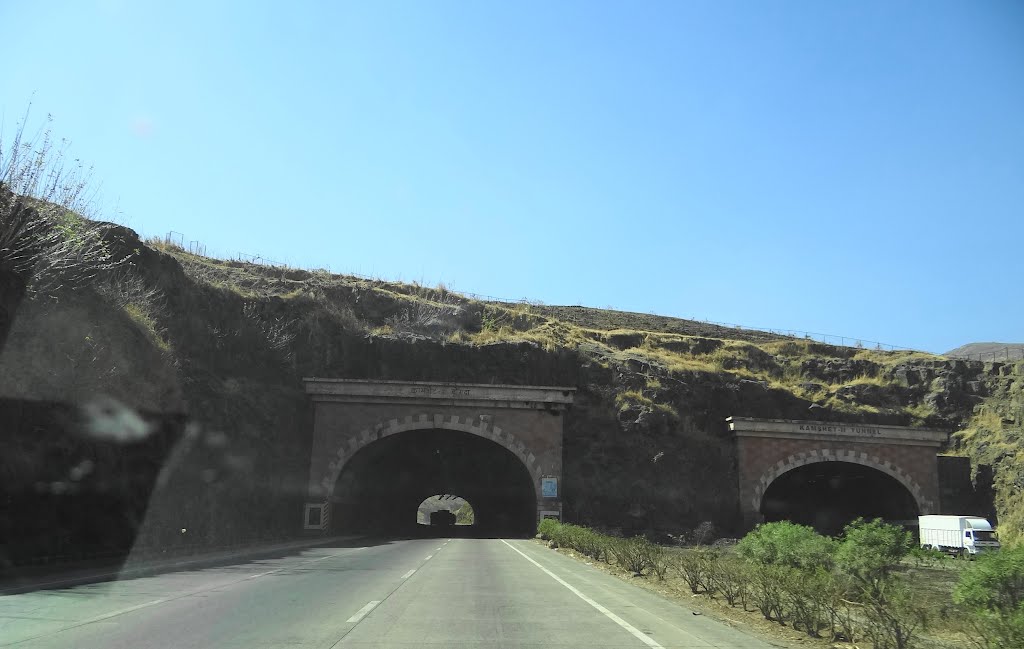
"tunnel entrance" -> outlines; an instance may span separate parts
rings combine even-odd
[[[423,534],[426,527],[446,536],[444,526],[424,526],[417,523],[417,510],[431,495],[456,494],[472,505],[474,534],[488,536],[532,536],[535,526],[537,496],[529,471],[515,455],[499,444],[469,433],[444,429],[424,429],[398,433],[371,443],[359,451],[347,462],[339,475],[332,497],[331,531],[339,533]]]
[[[416,512],[416,522],[420,525],[437,526],[435,525],[469,526],[473,525],[475,520],[473,506],[464,498],[450,494],[437,494],[422,501]]]
[[[766,522],[786,520],[813,527],[823,534],[839,534],[847,523],[859,517],[868,519],[879,518],[892,522],[916,521],[919,511],[914,496],[896,479],[879,470],[859,464],[844,462],[817,462],[798,467],[781,475],[768,486],[762,499],[760,512]]]

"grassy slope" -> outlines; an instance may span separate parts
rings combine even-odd
[[[191,276],[211,286],[231,291],[248,300],[313,298],[327,299],[341,291],[359,291],[362,304],[353,310],[350,317],[376,335],[386,336],[405,332],[440,337],[452,344],[479,345],[497,342],[520,341],[535,343],[550,351],[567,348],[577,350],[603,365],[638,365],[658,373],[696,372],[721,374],[756,381],[842,412],[870,415],[882,412],[907,414],[913,424],[925,425],[936,413],[922,404],[883,408],[842,397],[844,388],[867,384],[889,387],[899,383],[890,373],[896,365],[938,361],[942,357],[918,352],[888,352],[838,347],[761,332],[727,328],[699,322],[661,316],[586,308],[478,302],[438,288],[363,279],[317,271],[290,270],[201,257],[161,244],[160,249],[174,256]],[[807,377],[802,364],[812,359],[859,362],[863,374],[821,382]],[[459,321],[456,312],[479,311],[479,318]],[[421,326],[432,316],[434,326]],[[429,311],[426,317],[416,311]]]
[[[1003,542],[1017,543],[1024,542],[1024,360],[998,367],[998,372],[992,373],[986,382],[990,392],[984,404],[980,406],[965,427],[953,437],[957,450],[971,457],[974,465],[991,465],[994,469],[995,505],[1000,518],[1000,535]]]

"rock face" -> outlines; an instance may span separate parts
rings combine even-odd
[[[637,349],[651,343],[646,333],[616,331],[570,344],[550,344],[527,339],[465,342],[457,336],[502,326],[516,332],[545,322],[551,331],[563,326],[528,311],[508,314],[496,325],[488,306],[434,290],[417,302],[414,287],[341,279],[305,271],[257,268],[160,253],[141,244],[131,232],[120,228],[111,237],[120,251],[138,250],[132,271],[160,293],[163,308],[159,326],[169,351],[156,350],[153,341],[125,313],[74,315],[69,311],[55,319],[67,325],[46,330],[46,340],[30,341],[42,320],[29,309],[18,349],[4,349],[4,388],[47,384],[51,400],[77,400],[83,393],[45,378],[47,372],[68,382],[69,364],[52,355],[45,370],[27,370],[26,345],[63,350],[80,347],[82,322],[92,323],[97,339],[122,358],[116,378],[102,378],[111,365],[89,361],[75,368],[78,384],[143,408],[185,414],[203,430],[222,432],[230,447],[253,461],[248,475],[260,476],[260,487],[244,498],[228,488],[216,493],[229,500],[210,507],[212,539],[292,533],[304,498],[310,440],[309,407],[300,381],[305,376],[576,386],[576,403],[565,417],[564,510],[570,520],[629,531],[690,529],[706,520],[727,532],[737,528],[735,455],[724,419],[730,416],[930,425],[959,428],[992,390],[991,384],[1004,370],[992,364],[936,359],[890,363],[855,357],[858,350],[795,342],[769,349],[748,332],[742,343],[704,336],[668,338],[658,343],[658,352],[686,356],[677,366]],[[282,514],[250,517],[240,505],[272,492],[275,502],[264,510]],[[192,493],[204,512],[213,492],[203,484],[183,484],[182,493]],[[927,417],[912,418],[909,406],[929,409]],[[39,398],[39,387],[23,390],[18,396]]]
[[[828,383],[845,383],[861,377],[876,377],[879,371],[878,365],[870,361],[847,359],[831,359],[811,358],[801,363],[801,375]]]

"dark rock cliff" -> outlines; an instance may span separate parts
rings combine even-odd
[[[564,492],[567,517],[590,524],[633,529],[681,530],[708,520],[727,530],[736,526],[735,454],[724,421],[727,416],[836,420],[963,429],[1010,367],[917,354],[870,352],[772,336],[730,335],[728,330],[686,330],[686,321],[651,321],[649,330],[619,330],[612,312],[601,312],[613,324],[605,331],[558,319],[547,309],[475,302],[439,289],[367,281],[324,273],[210,260],[143,244],[131,230],[111,225],[107,238],[114,253],[127,259],[116,275],[98,274],[95,285],[20,303],[0,359],[0,397],[81,404],[107,397],[128,407],[181,418],[178,438],[189,439],[171,488],[150,533],[154,538],[191,525],[209,543],[294,533],[305,490],[310,439],[309,405],[300,380],[306,376],[577,386],[577,401],[565,420]],[[38,435],[68,435],[51,422],[41,424]],[[33,483],[21,464],[12,480]],[[7,458],[20,452],[5,439]]]

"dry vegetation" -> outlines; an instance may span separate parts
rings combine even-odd
[[[968,453],[974,460],[975,471],[979,463],[993,466],[995,478],[995,504],[1000,520],[1000,537],[1004,542],[1013,543],[1024,542],[1024,360],[1008,366],[1012,371],[1001,381],[994,381],[993,393],[984,404],[977,407],[975,414],[966,427],[955,435],[957,451]]]
[[[192,278],[247,299],[328,299],[344,291],[344,298],[359,293],[359,301],[379,304],[379,308],[360,312],[360,327],[373,336],[421,335],[451,344],[480,345],[507,342],[528,342],[552,352],[561,349],[576,350],[604,365],[640,365],[653,375],[707,373],[760,382],[769,389],[780,390],[839,412],[855,415],[878,415],[880,408],[843,397],[843,388],[868,385],[886,388],[897,384],[890,371],[900,364],[940,361],[940,357],[916,351],[885,351],[836,346],[761,332],[713,327],[718,337],[700,335],[709,330],[705,323],[655,316],[576,307],[557,307],[524,303],[482,302],[462,296],[442,286],[430,287],[297,269],[213,259],[193,254],[165,241],[150,240],[149,245],[175,257]],[[812,359],[861,362],[868,370],[844,382],[809,380],[802,364]],[[936,412],[924,404],[913,404],[904,410],[915,423],[922,424]],[[645,330],[627,325],[646,325]]]

